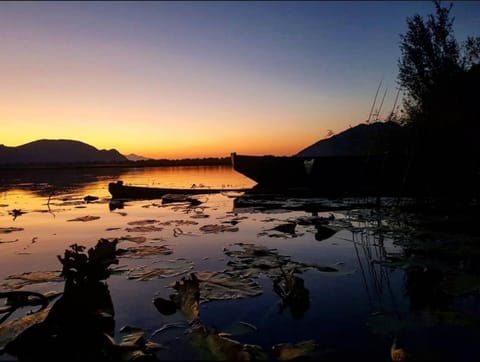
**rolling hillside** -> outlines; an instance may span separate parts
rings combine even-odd
[[[44,139],[35,141],[15,147],[11,147],[0,145],[0,165],[24,165],[47,164],[65,164],[86,163],[90,164],[97,163],[117,163],[128,162],[127,158],[114,149],[108,150],[99,150],[92,146],[82,142],[73,140],[50,140]]]

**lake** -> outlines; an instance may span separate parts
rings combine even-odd
[[[43,293],[63,290],[64,280],[33,278],[35,272],[60,272],[62,266],[57,258],[74,243],[90,248],[100,239],[118,239],[117,248],[139,250],[144,247],[163,246],[169,253],[153,252],[134,256],[127,254],[119,255],[119,264],[112,266],[115,271],[106,281],[115,312],[114,340],[120,343],[126,326],[141,328],[145,339],[159,344],[153,354],[160,360],[212,359],[210,352],[190,341],[190,327],[183,312],[161,313],[153,302],[157,298],[168,299],[175,291],[172,284],[193,272],[204,277],[206,289],[200,291],[199,321],[208,331],[229,333],[229,338],[244,344],[257,345],[270,359],[283,358],[293,351],[281,349],[286,345],[309,341],[317,347],[307,355],[316,360],[391,360],[391,346],[395,339],[418,358],[452,360],[477,359],[479,302],[475,294],[450,299],[440,306],[418,291],[429,287],[423,268],[419,274],[391,262],[403,255],[401,218],[378,217],[371,209],[356,208],[344,200],[323,200],[332,210],[317,211],[307,208],[240,206],[236,202],[241,193],[228,192],[195,196],[198,202],[193,205],[187,201],[166,203],[161,200],[143,200],[112,203],[107,184],[121,179],[126,184],[157,187],[189,187],[193,185],[215,188],[254,187],[254,182],[227,167],[102,168],[58,170],[0,171],[0,291],[25,290]],[[22,307],[13,313],[0,327],[17,318],[38,307]],[[0,329],[0,342],[7,340],[8,329]],[[287,200],[308,206],[313,200]],[[87,195],[99,197],[91,203],[84,200]],[[14,358],[4,352],[0,359],[8,360]],[[22,285],[26,278],[24,272],[33,277]],[[293,298],[291,291],[301,293]]]

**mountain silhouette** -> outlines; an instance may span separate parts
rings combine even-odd
[[[151,160],[151,158],[149,158],[139,155],[132,153],[129,154],[124,156],[129,160],[132,161],[144,161]]]
[[[92,146],[79,141],[62,139],[54,140],[42,139],[18,146],[14,147],[9,147],[4,145],[0,145],[0,165],[16,165],[53,164],[71,164],[80,163],[84,164],[103,163],[117,163],[128,162],[127,158],[114,149],[108,150],[99,150]]]
[[[379,122],[368,124],[363,123],[342,132],[329,138],[321,140],[307,147],[296,154],[296,156],[307,157],[355,156],[359,156],[379,154],[386,152],[400,152],[405,145],[407,134],[405,128],[394,122],[390,121],[386,122]]]

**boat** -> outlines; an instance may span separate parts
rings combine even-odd
[[[136,186],[124,185],[123,181],[119,180],[120,181],[108,183],[108,189],[113,199],[152,199],[161,198],[167,195],[173,195],[177,194],[186,195],[194,195],[218,193],[229,192],[243,192],[249,190],[248,188],[238,188],[234,189],[218,188],[205,188],[201,187],[181,188],[163,188]]]
[[[267,190],[274,192],[281,190],[291,194],[295,194],[323,196],[330,196],[396,194],[403,189],[403,177],[405,173],[406,163],[399,155],[342,156],[309,157],[293,156],[275,156],[269,155],[259,156],[238,154],[234,152],[231,155],[232,168],[236,171],[258,183],[254,188],[258,193]]]

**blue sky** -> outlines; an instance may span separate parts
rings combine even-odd
[[[3,55],[0,59],[0,120],[4,126],[0,143],[13,146],[42,138],[65,138],[78,139],[100,148],[116,148],[125,153],[135,152],[161,158],[224,156],[233,151],[248,153],[292,154],[326,136],[328,129],[337,132],[366,120],[380,79],[388,90],[382,113],[386,114],[391,109],[395,93],[400,34],[406,32],[406,18],[417,13],[423,16],[435,10],[431,1],[394,1],[230,2],[177,1],[171,2],[81,2],[0,2],[0,33]],[[455,1],[452,11],[456,38],[461,41],[468,35],[480,35],[480,2]]]

